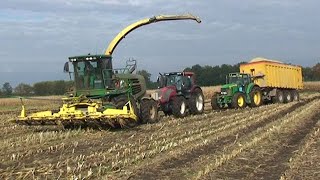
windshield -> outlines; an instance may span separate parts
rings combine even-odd
[[[236,74],[238,75],[231,74],[233,75],[229,75],[228,83],[231,84],[237,84],[244,85],[248,83],[249,83],[249,78],[247,74]]]
[[[190,88],[192,83],[191,82],[191,77],[189,76],[185,76],[178,74],[180,75],[169,75],[165,76],[165,86],[176,86],[177,90],[181,90],[183,87],[188,89],[189,88]]]
[[[106,78],[111,78],[111,73],[109,75],[110,77],[104,77],[102,73],[104,69],[111,69],[111,63],[109,63],[108,59],[99,59],[101,60],[89,61],[79,61],[73,62],[75,75],[76,88],[79,89],[100,89],[104,88],[105,85],[104,80]]]

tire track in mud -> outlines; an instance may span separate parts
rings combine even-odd
[[[143,168],[134,173],[129,179],[143,179],[147,178],[156,179],[166,177],[169,175],[171,179],[184,177],[183,176],[185,172],[178,171],[186,167],[192,167],[193,162],[197,160],[202,155],[214,154],[215,152],[222,151],[225,145],[232,143],[237,139],[234,135],[230,135],[221,138],[214,142],[201,147],[197,148],[178,157],[174,157],[170,159],[160,163],[159,165],[150,165],[154,168],[146,167],[148,168]],[[246,128],[239,130],[237,138],[241,138],[247,134],[252,132],[259,128],[264,126],[272,122],[285,115],[294,111],[300,107],[305,105],[314,100],[319,98],[318,96],[309,99],[305,101],[295,104],[289,108],[278,113],[265,118],[261,121],[248,126]]]
[[[215,179],[223,177],[224,178],[251,179],[279,179],[288,168],[290,168],[288,164],[287,164],[294,155],[304,141],[308,134],[312,133],[313,129],[316,125],[320,119],[320,110],[316,110],[308,119],[302,119],[295,124],[293,128],[284,132],[283,131],[278,135],[273,135],[275,139],[276,143],[266,143],[261,145],[253,151],[248,151],[243,153],[243,155],[238,158],[232,160],[223,165],[215,171],[210,173],[206,177],[202,177],[202,179]],[[245,163],[248,166],[246,167],[241,166]]]

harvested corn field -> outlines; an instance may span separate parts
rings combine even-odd
[[[12,124],[8,121],[19,114],[19,110],[1,109],[0,170],[0,178],[23,179],[65,178],[70,179],[94,178],[101,179],[196,179],[320,179],[319,146],[320,93],[302,93],[300,102],[293,102],[285,104],[268,104],[257,108],[231,109],[220,111],[212,111],[207,107],[204,115],[191,116],[181,119],[177,119],[170,116],[164,116],[158,123],[141,125],[130,129],[112,129],[108,130],[86,129],[64,129],[58,126],[51,127],[47,126],[35,127],[21,126]],[[41,100],[38,109],[52,108],[48,101],[47,108]],[[36,103],[31,106],[36,109]]]

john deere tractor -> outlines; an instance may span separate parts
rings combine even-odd
[[[122,39],[130,32],[139,27],[156,22],[174,20],[185,20],[183,19],[195,20],[200,23],[201,22],[196,16],[189,15],[162,15],[144,19],[130,25],[124,29],[112,40],[104,54],[100,55],[89,55],[69,57],[69,62],[65,64],[64,71],[73,76],[75,86],[73,91],[69,92],[69,96],[62,99],[64,103],[60,109],[55,111],[46,111],[34,113],[26,116],[26,110],[23,101],[21,114],[15,122],[20,124],[33,125],[52,124],[54,125],[61,124],[65,126],[82,125],[88,125],[93,124],[101,126],[107,125],[116,126],[132,126],[138,123],[156,122],[158,119],[157,102],[150,97],[146,97],[146,87],[145,80],[142,75],[133,74],[136,67],[136,61],[132,60],[127,62],[126,68],[118,69],[114,69],[112,65],[112,54],[115,48]],[[70,63],[73,68],[69,69]]]
[[[217,93],[214,94],[211,99],[211,104],[213,109],[219,109],[227,107],[232,108],[243,108],[247,106],[248,105],[252,107],[256,107],[261,105],[262,103],[262,93],[259,86],[253,82],[253,78],[250,74],[238,73],[230,73],[226,78],[226,84],[221,87],[221,91]]]
[[[159,85],[159,89],[154,93],[152,95],[153,99],[158,100],[160,110],[161,110],[167,115],[173,114],[176,117],[181,118],[185,117],[188,113],[191,114],[199,114],[203,113],[204,107],[204,96],[201,88],[195,82],[195,77],[194,73],[190,72],[173,72],[169,73],[160,74],[158,78]]]

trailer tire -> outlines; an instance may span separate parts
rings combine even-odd
[[[292,95],[292,100],[295,101],[299,101],[300,99],[299,94],[297,90],[293,90],[291,91]]]
[[[232,107],[235,108],[242,108],[246,107],[246,104],[245,97],[244,93],[238,92],[237,93],[236,92],[232,98]]]
[[[257,107],[261,105],[262,103],[262,93],[259,87],[253,87],[250,93],[249,94],[251,102],[249,105],[251,107]]]
[[[211,104],[212,110],[218,110],[223,108],[218,104],[217,98],[218,94],[216,93],[212,96],[211,100]]]
[[[195,89],[191,96],[191,98],[189,100],[189,107],[191,114],[202,114],[204,110],[204,96],[202,90],[200,88],[196,88],[198,89]]]
[[[177,97],[173,97],[171,101],[172,113],[175,117],[180,118],[182,118],[186,116],[187,112],[186,113],[187,107],[186,99],[182,96],[175,96]]]
[[[289,90],[285,90],[284,93],[284,103],[288,103],[293,101],[292,94]]]
[[[276,93],[276,96],[274,97],[272,97],[272,102],[275,103],[284,103],[284,95],[283,91],[278,89]]]
[[[158,111],[157,102],[152,99],[144,99],[141,101],[140,108],[140,119],[141,123],[155,123],[159,121]]]

